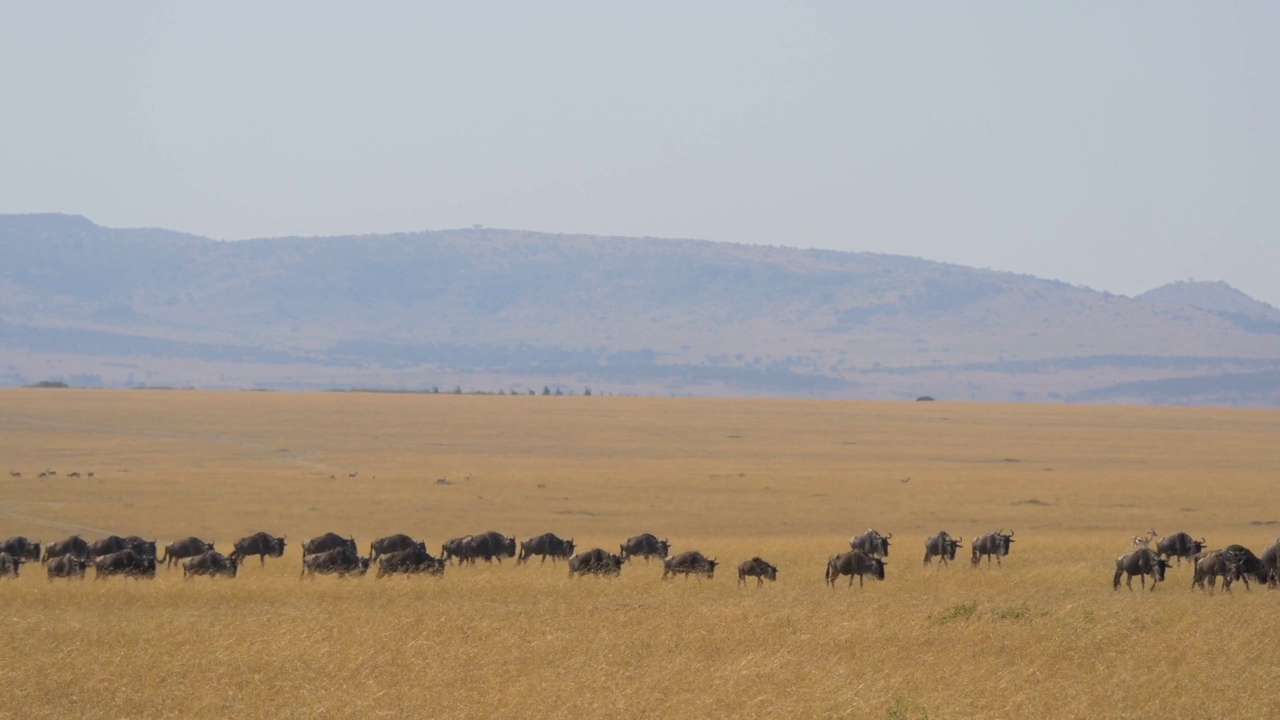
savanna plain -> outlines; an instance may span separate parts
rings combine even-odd
[[[47,581],[38,563],[0,584],[0,718],[625,717],[1035,718],[1044,717],[1275,718],[1280,709],[1272,681],[1280,664],[1280,591],[1193,592],[1189,565],[1175,565],[1155,592],[1111,588],[1115,560],[1142,531],[1189,532],[1216,547],[1239,542],[1260,553],[1280,532],[1280,412],[1193,408],[646,398],[17,389],[0,391],[0,537],[137,534],[165,543],[191,534],[213,540],[224,553],[235,539],[262,529],[288,538],[284,558],[248,561],[235,579],[183,579],[181,570],[160,570],[156,580]],[[451,566],[442,576],[299,579],[301,541],[329,530],[355,537],[364,553],[373,538],[399,532],[426,539],[433,553],[446,538],[493,529],[521,539],[548,531],[615,552],[622,539],[647,531],[670,539],[674,552],[698,549],[722,563],[714,578],[661,581],[661,564],[635,559],[615,578],[568,578],[564,562]],[[824,585],[825,561],[868,527],[893,534],[884,582]],[[1012,551],[1000,566],[969,567],[969,539],[1001,528],[1016,533]],[[924,539],[942,529],[965,538],[961,554],[951,566],[922,566]],[[780,566],[777,582],[738,587],[736,565],[756,554]]]

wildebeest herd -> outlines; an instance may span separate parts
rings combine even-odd
[[[537,555],[541,562],[567,560],[569,578],[581,575],[617,576],[634,557],[663,562],[662,581],[677,575],[713,578],[719,561],[694,550],[672,555],[669,540],[646,533],[626,539],[615,554],[599,547],[577,553],[574,540],[547,533],[522,540],[493,531],[445,540],[438,558],[428,551],[426,542],[400,533],[373,540],[366,555],[361,555],[355,539],[330,532],[302,542],[301,579],[319,575],[362,576],[375,566],[377,579],[393,574],[441,576],[451,562],[460,566],[511,558],[521,566]],[[256,555],[263,566],[267,557],[283,557],[287,538],[259,532],[234,541],[230,554],[219,553],[213,542],[192,536],[171,542],[157,552],[157,542],[137,536],[111,536],[91,542],[77,535],[46,545],[18,535],[0,544],[0,577],[17,577],[23,564],[37,561],[45,567],[48,579],[84,577],[92,566],[95,580],[116,575],[136,578],[154,578],[160,564],[170,569],[180,565],[185,579],[199,576],[235,578],[244,560]],[[1226,592],[1237,579],[1275,587],[1280,579],[1280,538],[1258,556],[1241,544],[1217,550],[1206,550],[1206,542],[1182,532],[1163,538],[1152,546],[1155,530],[1133,538],[1134,550],[1116,558],[1113,588],[1118,589],[1123,575],[1130,590],[1136,575],[1144,589],[1149,576],[1152,591],[1164,578],[1171,561],[1188,560],[1193,566],[1192,588],[1213,590],[1220,577]],[[863,586],[865,576],[884,581],[892,535],[871,529],[848,540],[850,550],[828,557],[824,579],[832,588],[843,575]],[[969,544],[972,568],[1009,556],[1015,533],[1001,530],[973,538]],[[943,566],[954,560],[965,540],[942,531],[924,541],[923,565],[929,566],[936,557]],[[778,567],[756,555],[738,566],[738,585],[745,585],[748,578],[756,578],[758,587],[777,579]]]

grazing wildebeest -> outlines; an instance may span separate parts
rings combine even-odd
[[[160,560],[167,568],[178,564],[181,560],[198,556],[214,550],[214,544],[193,536],[174,541],[164,547],[164,555]],[[238,554],[233,551],[233,555]]]
[[[182,564],[185,579],[199,575],[214,577],[223,576],[235,578],[242,558],[234,553],[229,557],[211,549],[206,552],[188,558]]]
[[[1001,557],[1008,556],[1014,533],[1011,529],[1009,534],[1004,534],[1002,529],[994,533],[985,534],[972,541],[971,548],[972,552],[971,565],[975,568],[979,566],[982,557],[985,556],[989,567],[992,557],[996,558],[997,566],[1001,565]]]
[[[343,538],[331,531],[303,542],[303,556],[321,553],[344,547],[349,548],[353,555],[358,555],[357,545],[353,537]]]
[[[883,535],[873,529],[869,529],[862,534],[851,538],[849,542],[852,550],[857,550],[870,555],[886,558],[889,553],[890,539],[893,534]]]
[[[350,547],[344,545],[330,550],[312,554],[304,555],[302,573],[299,578],[309,576],[313,578],[315,574],[335,574],[342,578],[348,575],[363,576],[367,571],[371,562],[369,558],[362,558]]]
[[[420,543],[409,536],[404,534],[395,534],[376,539],[372,542],[370,548],[370,558],[376,561],[381,555],[401,551],[408,550],[420,544],[425,545],[425,541]]]
[[[20,566],[26,562],[24,558],[0,552],[0,578],[11,576],[17,578],[19,575]]]
[[[1234,544],[1226,547],[1223,552],[1231,555],[1237,564],[1237,571],[1232,580],[1240,579],[1244,582],[1246,590],[1250,590],[1249,578],[1260,584],[1268,583],[1269,572],[1262,560],[1255,555],[1250,549],[1238,544]]]
[[[925,553],[923,559],[923,565],[930,565],[934,556],[940,558],[941,564],[946,565],[955,560],[957,549],[962,546],[963,538],[952,538],[945,530],[925,540]]]
[[[613,575],[619,576],[625,560],[619,555],[611,554],[601,548],[594,548],[569,558],[568,562],[570,579],[579,574]]]
[[[777,567],[757,556],[740,564],[738,571],[738,581],[740,586],[745,585],[747,577],[755,577],[760,588],[763,584],[764,579],[776,582],[777,574]]]
[[[280,558],[284,554],[286,542],[286,536],[277,537],[265,532],[258,532],[252,535],[237,540],[234,544],[232,554],[239,557],[243,560],[252,555],[257,555],[260,559],[260,566],[265,566],[265,556]]]
[[[1209,592],[1215,588],[1216,578],[1223,577],[1223,591],[1230,592],[1231,583],[1238,573],[1238,562],[1234,556],[1221,550],[1199,553],[1194,559],[1194,569],[1192,588],[1198,587],[1204,590],[1207,578]]]
[[[156,540],[146,540],[139,536],[132,535],[124,538],[125,547],[145,557],[156,558],[157,556]]]
[[[629,562],[632,556],[642,556],[648,562],[651,557],[665,560],[670,552],[670,545],[666,537],[660,540],[652,534],[644,533],[628,539],[620,545],[620,556]]]
[[[471,534],[463,537],[454,538],[447,541],[442,544],[441,557],[449,562],[456,558],[461,563],[465,557],[465,551],[472,538]]]
[[[718,561],[713,558],[709,559],[697,551],[688,551],[664,560],[664,572],[661,579],[665,580],[670,576],[681,574],[685,575],[686,579],[691,575],[703,576],[709,579],[713,578]]]
[[[474,563],[477,557],[489,562],[496,558],[500,564],[503,557],[516,557],[516,540],[514,536],[505,536],[496,531],[488,531],[474,536],[463,547],[464,556],[462,559],[469,563]]]
[[[41,542],[38,540],[34,542],[23,536],[17,536],[6,539],[0,546],[0,552],[6,553],[14,557],[19,557],[27,560],[36,561],[40,561],[41,557]]]
[[[1195,540],[1185,532],[1180,532],[1161,539],[1156,546],[1158,554],[1167,558],[1176,557],[1178,566],[1184,558],[1191,560],[1198,554],[1204,551],[1206,543],[1205,539]]]
[[[1267,572],[1268,582],[1268,587],[1274,588],[1280,580],[1280,538],[1277,538],[1274,542],[1265,549],[1261,557],[1264,568]]]
[[[68,474],[67,478],[80,478],[81,474],[77,471],[76,472],[72,472]]]
[[[402,550],[385,553],[379,559],[379,564],[376,578],[381,578],[389,574],[419,574],[423,573],[438,576],[443,574],[446,564],[445,560],[432,557],[427,550],[425,542],[419,542],[409,548]]]
[[[836,580],[841,574],[850,576],[848,587],[852,587],[853,577],[857,576],[860,588],[863,587],[864,575],[870,574],[878,580],[884,580],[885,574],[885,563],[882,558],[856,550],[830,557],[827,566],[825,576],[826,583],[834,588]]]
[[[120,551],[101,556],[92,561],[96,571],[94,580],[115,575],[124,575],[132,577],[136,580],[142,577],[154,578],[156,571],[156,559],[145,557],[127,548]]]
[[[89,543],[76,534],[63,540],[49,544],[45,549],[42,561],[46,562],[52,559],[70,554],[82,557],[90,557],[90,550]]]
[[[564,540],[552,533],[547,533],[521,541],[519,555],[517,559],[518,564],[525,564],[530,557],[536,555],[541,556],[541,564],[544,564],[548,556],[553,560],[553,564],[558,559],[567,559],[573,556],[575,547],[573,539]]]
[[[46,566],[48,578],[51,582],[56,578],[69,578],[77,577],[83,580],[85,576],[87,567],[92,563],[88,558],[68,554],[54,559]]]
[[[1167,561],[1149,548],[1142,547],[1136,550],[1118,557],[1113,580],[1113,590],[1118,590],[1122,573],[1127,575],[1126,581],[1128,588],[1132,591],[1131,578],[1136,575],[1140,576],[1142,586],[1145,590],[1145,580],[1148,575],[1152,577],[1153,581],[1151,591],[1155,591],[1156,583],[1164,581],[1166,571],[1169,566]]]
[[[128,548],[128,546],[124,538],[116,535],[109,535],[108,537],[95,541],[89,543],[89,554],[91,558],[95,558],[116,553]]]

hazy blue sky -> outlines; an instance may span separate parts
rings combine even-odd
[[[1216,2],[750,3],[267,3],[2,3],[0,10],[0,212],[62,211],[114,227],[159,226],[220,238],[386,232],[484,225],[547,231],[662,236],[897,253],[1046,276],[1127,295],[1181,278],[1222,279],[1280,307],[1280,2]]]

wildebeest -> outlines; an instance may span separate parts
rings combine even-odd
[[[56,578],[69,578],[77,577],[83,580],[85,576],[87,567],[92,563],[87,558],[68,554],[54,559],[46,565],[48,578],[51,582]]]
[[[708,559],[701,553],[697,551],[688,551],[664,560],[664,571],[661,579],[665,580],[670,576],[681,574],[685,575],[687,580],[689,575],[697,575],[712,579],[718,563],[714,558]]]
[[[471,535],[455,538],[446,541],[442,544],[441,553],[441,558],[449,562],[456,558],[461,563],[465,556],[465,550],[472,537]]]
[[[666,537],[660,540],[651,533],[644,533],[628,539],[620,545],[620,555],[624,560],[629,562],[632,556],[642,556],[648,562],[651,557],[666,559],[670,552],[670,545]]]
[[[1267,571],[1268,575],[1268,587],[1275,587],[1280,580],[1280,538],[1277,538],[1274,542],[1265,549],[1261,557],[1264,567]]]
[[[569,558],[568,562],[570,579],[579,574],[620,575],[621,569],[625,561],[621,555],[611,554],[601,548],[594,548]]]
[[[188,558],[182,563],[184,579],[196,576],[208,576],[212,577],[223,576],[234,578],[238,571],[242,558],[234,553],[229,557],[211,549],[203,553]]]
[[[350,549],[353,555],[358,555],[357,545],[353,537],[344,538],[331,531],[303,542],[303,556],[317,554],[344,547]]]
[[[857,550],[869,555],[885,557],[889,554],[890,540],[893,534],[883,535],[873,529],[869,529],[862,534],[851,538],[849,543],[852,550]]]
[[[1230,586],[1238,571],[1238,562],[1234,556],[1221,550],[1199,553],[1194,559],[1194,571],[1191,589],[1199,587],[1203,590],[1208,579],[1208,589],[1212,592],[1216,583],[1216,578],[1223,577],[1223,590],[1230,593]]]
[[[144,577],[154,578],[156,571],[156,560],[142,555],[128,548],[120,551],[101,556],[92,561],[95,568],[95,580],[115,575],[126,575],[138,579]]]
[[[284,554],[286,543],[286,536],[277,537],[265,532],[258,532],[252,535],[247,536],[236,541],[233,546],[233,555],[238,556],[243,560],[252,555],[257,555],[260,559],[260,566],[265,566],[265,556],[280,558]]]
[[[34,542],[23,536],[16,536],[7,539],[0,546],[0,552],[6,553],[14,557],[22,558],[26,560],[37,561],[41,560],[41,542],[37,540]]]
[[[304,555],[302,573],[300,577],[312,577],[316,574],[335,574],[341,577],[352,575],[362,576],[366,573],[370,565],[370,559],[361,557],[350,547],[344,545],[333,549],[313,554]]]
[[[124,537],[125,547],[145,557],[156,558],[157,556],[156,540],[146,540],[139,536],[132,535]]]
[[[89,543],[89,554],[91,558],[95,558],[119,552],[129,547],[122,536],[110,535],[108,537],[95,541]]]
[[[763,584],[764,579],[776,582],[777,574],[777,567],[757,556],[740,564],[738,570],[738,578],[739,586],[745,585],[747,577],[755,577],[760,588]]]
[[[1167,558],[1177,558],[1177,564],[1180,565],[1182,559],[1193,560],[1197,554],[1203,552],[1207,543],[1204,538],[1195,540],[1185,532],[1180,532],[1161,539],[1156,546],[1158,554]]]
[[[830,557],[827,566],[825,576],[826,583],[834,588],[836,580],[840,575],[848,575],[850,578],[848,587],[852,587],[853,577],[857,576],[860,588],[863,587],[864,575],[870,574],[878,580],[884,580],[885,574],[885,563],[882,558],[865,553],[859,550],[854,550]]]
[[[195,557],[214,550],[214,544],[193,536],[174,541],[164,547],[164,555],[160,560],[167,568],[178,564],[181,560]],[[234,551],[232,555],[238,555]]]
[[[541,556],[541,564],[544,564],[547,557],[551,557],[554,563],[558,559],[568,559],[574,555],[574,539],[563,540],[553,533],[547,533],[521,541],[517,564],[525,564],[530,557],[536,555]]]
[[[437,576],[442,575],[446,566],[445,560],[432,557],[427,550],[425,542],[419,542],[409,548],[402,550],[385,553],[378,560],[379,564],[376,578],[381,578],[389,574],[416,574],[423,573]]]
[[[1118,590],[1122,574],[1127,575],[1126,582],[1132,592],[1131,580],[1133,576],[1138,575],[1144,589],[1146,576],[1152,576],[1153,582],[1151,590],[1154,591],[1157,583],[1164,581],[1166,571],[1169,566],[1167,560],[1147,547],[1142,547],[1137,550],[1117,557],[1113,582],[1113,590]]]
[[[80,478],[81,474],[77,471],[73,471],[66,476],[69,478]]]
[[[1001,565],[1001,557],[1008,556],[1014,533],[1012,530],[1006,535],[1002,529],[994,533],[985,534],[972,541],[971,548],[972,552],[971,565],[975,568],[979,566],[982,557],[985,556],[989,567],[992,557],[996,558],[997,566]]]
[[[42,559],[44,563],[52,559],[70,554],[82,557],[90,557],[89,543],[78,535],[73,535],[61,541],[51,543],[46,547]]]
[[[8,554],[0,551],[0,578],[9,576],[18,577],[20,568],[26,561],[24,558]]]
[[[1250,589],[1249,582],[1250,578],[1261,585],[1268,582],[1269,572],[1262,560],[1258,557],[1248,548],[1238,544],[1234,544],[1224,548],[1223,552],[1230,554],[1237,564],[1236,575],[1232,578],[1242,580],[1245,584],[1246,590]]]
[[[471,536],[470,540],[464,543],[462,560],[473,564],[477,558],[481,558],[489,562],[496,558],[500,564],[503,557],[516,557],[516,540],[514,536],[505,536],[496,531],[488,531],[480,534]]]
[[[9,473],[11,477],[20,478],[22,477],[22,473],[19,471],[10,471],[10,473]]]
[[[394,534],[374,540],[371,544],[370,549],[370,559],[377,560],[381,555],[395,552],[408,550],[414,547],[420,543],[409,536],[404,534]]]
[[[940,558],[941,564],[945,565],[955,560],[957,549],[962,546],[963,538],[953,538],[944,530],[925,540],[925,553],[923,559],[923,565],[930,565],[934,556]]]

